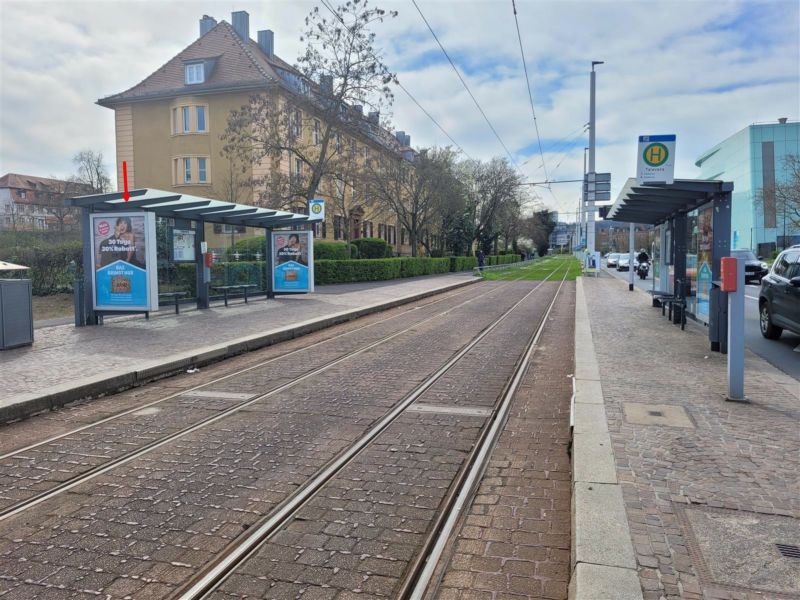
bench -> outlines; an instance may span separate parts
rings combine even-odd
[[[248,304],[248,290],[251,288],[257,288],[258,286],[254,284],[236,284],[232,285],[214,286],[213,287],[214,290],[222,290],[224,297],[224,304],[227,308],[228,304],[228,296],[230,291],[244,291],[244,302]]]
[[[673,320],[673,307],[680,308],[680,319],[681,329],[685,331],[686,317],[686,300],[684,290],[684,284],[681,280],[676,281],[677,292],[674,294],[653,292],[653,302],[655,307],[655,302],[659,302],[662,312],[663,317],[668,310],[668,317],[671,322],[677,322]]]
[[[175,314],[179,314],[179,303],[180,299],[187,296],[187,292],[181,291],[176,292],[166,292],[158,294],[159,303],[162,297],[170,301],[174,301]]]

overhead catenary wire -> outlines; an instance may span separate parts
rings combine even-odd
[[[534,124],[540,156],[545,177],[545,180],[549,180],[547,169],[542,147],[541,138],[538,125],[529,75],[523,47],[515,0],[512,0],[512,5],[522,62],[527,88]]]
[[[462,154],[472,161],[475,161],[463,148],[444,128],[399,80],[395,76],[395,82],[398,86],[420,109],[455,146]],[[341,17],[330,5],[326,0],[321,0],[321,2],[326,9],[346,27],[348,27]],[[376,58],[373,53],[374,58]]]
[[[415,0],[411,0],[413,4],[423,20],[431,34],[437,43],[461,82],[463,86],[471,98],[491,130],[507,154],[515,168],[518,168],[512,154],[498,133],[472,92],[449,55]]]

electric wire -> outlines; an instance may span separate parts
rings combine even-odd
[[[463,148],[444,128],[399,80],[395,76],[395,82],[398,86],[420,109],[455,146],[459,151],[466,156],[469,160],[475,161]],[[320,0],[325,8],[346,27],[348,27],[341,17],[330,5],[326,0]],[[373,54],[373,58],[378,58]]]
[[[428,29],[452,67],[464,87],[493,133],[509,157],[514,168],[518,168],[513,156],[489,119],[480,104],[475,97],[441,42],[415,0],[411,0],[416,9],[425,23]]]
[[[542,147],[541,138],[538,125],[538,121],[536,115],[530,80],[525,57],[524,52],[515,0],[512,0],[512,5],[522,62],[527,88],[536,134],[539,151],[542,163],[541,166],[544,170],[545,180],[549,180],[548,174]]]

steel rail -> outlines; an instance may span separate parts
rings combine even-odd
[[[428,302],[421,306],[413,307],[391,316],[372,323],[366,324],[351,330],[271,358],[256,364],[219,377],[207,382],[166,396],[121,412],[46,439],[0,455],[0,461],[54,442],[92,428],[129,415],[177,397],[218,383],[261,367],[271,363],[308,350],[363,330],[409,314],[415,310],[425,308],[468,292],[471,288],[467,287],[466,289],[457,291],[444,297]],[[478,298],[488,292],[475,297]]]
[[[559,269],[560,265],[499,317],[485,328],[447,362],[398,403],[363,435],[313,476],[302,486],[262,519],[261,523],[251,526],[241,539],[235,541],[193,578],[169,597],[174,599],[191,600],[208,597],[240,565],[257,551],[261,545],[291,521],[296,513],[321,490],[324,485],[350,464],[367,446],[393,423],[413,403],[443,376],[529,297],[536,291]]]
[[[216,422],[224,419],[254,404],[285,391],[304,381],[308,380],[337,365],[411,331],[420,325],[450,313],[456,309],[493,292],[501,290],[512,282],[508,284],[490,289],[443,311],[421,320],[399,331],[392,333],[366,345],[335,358],[314,369],[262,394],[256,396],[196,422],[173,433],[154,440],[142,446],[96,466],[72,478],[56,483],[52,487],[24,500],[19,501],[0,510],[0,523],[45,501],[114,469]]]
[[[522,358],[516,366],[514,374],[508,384],[498,406],[489,421],[490,425],[482,431],[482,435],[472,452],[457,484],[453,487],[454,493],[449,496],[444,510],[440,512],[422,551],[417,556],[412,568],[408,570],[397,598],[405,600],[423,600],[436,573],[438,564],[449,542],[465,508],[475,493],[506,423],[515,394],[525,374],[529,363],[568,273],[567,270],[528,344]]]

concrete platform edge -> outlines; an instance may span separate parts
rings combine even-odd
[[[20,420],[48,410],[53,410],[75,401],[86,400],[116,393],[183,372],[190,367],[200,367],[241,354],[305,335],[362,317],[480,282],[482,278],[473,280],[462,281],[387,301],[335,313],[320,318],[299,322],[290,326],[236,339],[226,343],[199,349],[190,353],[178,354],[130,371],[118,371],[91,378],[77,386],[70,384],[52,387],[47,393],[17,395],[4,401],[0,407],[0,424]]]
[[[616,478],[614,455],[607,424],[598,363],[595,353],[582,277],[576,280],[575,327],[575,385],[572,457],[571,556],[570,600],[589,600],[611,597],[638,600],[643,599],[633,545],[627,521],[621,488]]]

